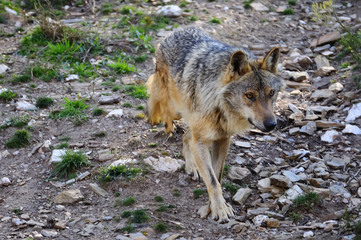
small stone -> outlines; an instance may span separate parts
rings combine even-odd
[[[252,192],[253,191],[249,188],[242,188],[238,189],[237,193],[233,196],[232,200],[238,204],[242,205],[247,199]]]
[[[287,203],[287,199],[288,201],[292,201],[298,197],[304,194],[304,192],[298,185],[294,185],[293,187],[285,191],[284,195],[279,198],[278,201],[282,204],[283,204]]]
[[[181,168],[184,164],[185,163],[183,160],[171,158],[169,157],[160,157],[157,159],[153,157],[148,157],[143,161],[153,167],[155,170],[165,172],[174,172]]]
[[[313,121],[318,119],[320,117],[317,115],[313,113],[315,112],[311,111],[308,110],[306,113],[306,115],[304,119],[304,120]],[[317,126],[317,123],[316,124]]]
[[[67,82],[78,80],[79,80],[79,76],[75,74],[72,74],[68,76],[65,80]]]
[[[132,240],[147,240],[148,238],[142,233],[130,233],[129,236]]]
[[[346,126],[342,132],[342,133],[351,134],[357,135],[361,135],[361,129],[358,127],[354,125],[348,124],[346,124]]]
[[[249,142],[235,141],[235,145],[243,148],[250,148],[251,146],[251,144]]]
[[[103,196],[104,197],[105,197],[109,194],[106,191],[97,184],[95,183],[90,183],[89,186],[93,191],[99,195]]]
[[[282,174],[287,177],[287,178],[293,182],[297,182],[301,180],[301,178],[297,175],[291,171],[284,170],[283,172],[282,170]]]
[[[12,220],[12,224],[16,226],[20,226],[26,223],[25,222],[25,221],[22,220],[18,218],[13,218]]]
[[[53,150],[50,161],[50,164],[54,163],[58,163],[62,161],[62,156],[65,156],[66,155],[66,151],[64,150],[57,149]]]
[[[259,180],[257,184],[258,189],[262,192],[268,192],[269,188],[271,187],[271,183],[270,178],[266,178]]]
[[[337,32],[332,32],[324,35],[318,38],[319,39],[314,39],[311,44],[311,47],[314,47],[322,45],[327,43],[336,41],[342,38],[340,32],[336,31]]]
[[[292,187],[293,184],[292,183],[287,177],[280,175],[273,175],[270,177],[271,185],[272,185],[283,188],[288,188]]]
[[[61,205],[56,205],[55,207],[57,211],[64,211],[65,210],[65,206]]]
[[[30,226],[37,226],[42,228],[45,227],[45,224],[44,224],[40,222],[35,221],[31,219],[32,220],[27,221],[26,224]]]
[[[0,65],[0,75],[2,75],[6,73],[6,72],[9,68],[7,65],[1,64]]]
[[[302,69],[306,70],[311,66],[313,62],[312,61],[308,56],[302,55],[300,56],[295,58],[293,61],[294,62],[301,66],[302,68]]]
[[[28,214],[22,214],[21,213],[20,218],[25,220],[29,220],[30,218]]]
[[[337,71],[334,67],[330,66],[328,67],[321,67],[321,69],[317,70],[315,73],[316,76],[328,76],[333,74],[337,72]]]
[[[334,169],[342,169],[348,164],[352,161],[351,160],[349,157],[345,156],[343,156],[343,158],[334,157],[330,155],[326,155],[324,158],[324,159],[327,165]]]
[[[326,133],[321,136],[321,141],[329,143],[332,143],[339,135],[339,133],[335,130],[329,130],[325,132]]]
[[[12,15],[17,16],[18,14],[16,11],[5,6],[4,9],[8,14]]]
[[[252,1],[251,6],[253,9],[254,10],[258,12],[268,12],[269,10],[270,9],[261,3],[253,2]]]
[[[361,187],[359,187],[357,193],[360,198],[361,196]]]
[[[252,50],[257,51],[261,51],[265,49],[267,47],[263,44],[253,44],[248,47]]]
[[[121,80],[123,84],[127,85],[136,84],[137,82],[133,77],[127,76],[123,76]]]
[[[100,162],[107,161],[113,159],[115,155],[111,153],[109,149],[104,149],[106,150],[99,150],[98,153],[98,161],[102,161]]]
[[[323,111],[327,112],[332,111],[336,111],[339,109],[335,106],[313,106],[309,107],[309,110],[316,112],[318,112],[322,113]]]
[[[344,187],[342,183],[336,183],[338,182],[331,184],[329,188],[331,194],[333,195],[337,195],[339,194],[346,198],[350,198],[351,196],[351,195],[348,190]]]
[[[288,72],[289,77],[294,81],[299,82],[301,82],[309,79],[309,74],[306,72]]]
[[[270,219],[266,219],[266,223],[268,228],[278,228],[280,225],[280,221],[276,219],[272,218],[268,218]]]
[[[37,107],[34,105],[23,100],[18,100],[20,101],[16,102],[16,109],[22,111],[33,111],[37,110]]]
[[[229,171],[228,176],[229,179],[235,182],[243,180],[245,178],[249,177],[251,174],[250,170],[247,168],[232,166]]]
[[[54,228],[57,229],[62,230],[66,229],[66,223],[59,221],[55,223]]]
[[[318,53],[328,49],[332,46],[330,44],[326,44],[326,45],[321,46],[314,49],[313,52],[314,52]]]
[[[1,186],[9,186],[11,183],[10,179],[6,177],[2,177],[4,178],[1,178],[0,183]]]
[[[181,8],[179,6],[175,5],[167,5],[165,6],[159,7],[158,11],[157,9],[157,14],[161,16],[170,17],[177,17],[181,16],[183,12]]]
[[[317,124],[315,122],[311,121],[309,121],[306,125],[302,126],[300,130],[300,133],[304,133],[309,135],[313,135],[317,129]]]
[[[257,227],[261,226],[263,222],[265,222],[268,218],[269,220],[269,217],[265,215],[258,215],[254,217],[252,221],[253,221],[254,225]]]
[[[347,122],[352,122],[354,121],[361,116],[361,103],[357,103],[356,105],[355,103],[349,111],[347,116],[345,120]]]
[[[319,55],[317,56],[316,56],[314,60],[315,60],[317,68],[317,70],[321,69],[323,67],[329,67],[330,65],[330,64],[327,58],[323,56]]]
[[[275,11],[278,13],[280,13],[284,12],[287,8],[287,6],[286,5],[282,5],[282,6],[277,7]]]
[[[264,141],[265,141],[271,144],[276,144],[278,140],[278,138],[277,137],[269,136],[265,135],[267,136],[263,136]]]
[[[44,237],[54,238],[57,237],[58,233],[54,230],[42,230],[41,233]]]
[[[294,127],[289,129],[289,134],[292,135],[296,135],[299,131],[300,133],[300,128],[298,127]]]
[[[102,95],[99,99],[99,104],[104,105],[115,104],[120,102],[120,97],[118,96],[106,96]]]
[[[105,117],[109,118],[111,117],[118,118],[119,118],[123,116],[123,110],[121,109],[118,109],[114,110],[108,113],[109,114]]]
[[[326,89],[321,89],[323,90],[317,90],[312,94],[310,98],[313,99],[318,100],[326,98],[329,98],[335,95],[335,93],[330,90]]]
[[[61,192],[61,193],[54,198],[54,203],[57,204],[69,204],[74,203],[84,198],[80,190],[79,189],[75,189],[73,190],[69,190]]]
[[[314,235],[313,231],[306,231],[305,233],[304,231],[303,237],[306,238],[310,238],[314,236]]]

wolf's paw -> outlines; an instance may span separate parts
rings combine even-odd
[[[211,218],[219,223],[223,224],[229,222],[229,218],[235,217],[234,216],[233,210],[232,206],[227,203],[224,202],[224,203],[218,205],[216,204],[213,205],[212,203],[210,206],[211,214]]]
[[[200,177],[199,178],[199,174],[197,169],[195,165],[192,161],[186,160],[186,165],[185,167],[186,173],[193,179],[191,180],[198,181]]]
[[[210,204],[205,205],[200,208],[199,209],[197,213],[199,214],[201,218],[206,218],[211,212],[211,218],[221,224],[223,224],[229,222],[229,218],[230,218],[234,217],[233,208],[229,204],[225,203],[224,202],[223,206],[216,206],[216,207],[213,211],[211,208]]]

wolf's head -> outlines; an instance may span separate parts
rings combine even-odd
[[[276,126],[277,122],[273,108],[282,84],[282,80],[276,76],[277,72],[277,67],[280,56],[280,52],[278,48],[274,48],[267,54],[265,58],[259,59],[255,61],[250,61],[245,53],[241,51],[233,53],[223,78],[223,83],[225,87],[224,96],[224,102],[228,110],[241,118],[246,119],[257,128],[263,131],[272,131]]]

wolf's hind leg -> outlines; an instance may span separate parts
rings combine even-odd
[[[185,158],[186,162],[185,167],[186,173],[190,175],[192,179],[196,181],[199,180],[199,175],[195,161],[189,145],[191,140],[191,130],[187,130],[187,131],[183,136],[183,155]]]

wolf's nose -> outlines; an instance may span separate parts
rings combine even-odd
[[[276,127],[277,123],[272,119],[268,119],[264,121],[264,125],[267,131],[271,131],[272,130]]]

